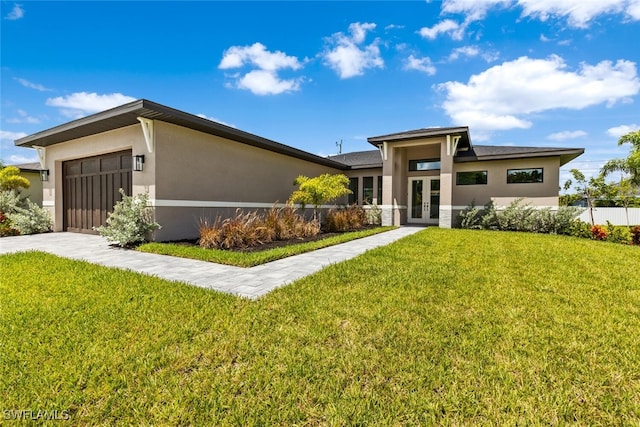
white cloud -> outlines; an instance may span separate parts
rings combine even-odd
[[[9,123],[13,123],[20,124],[18,123],[35,124],[40,123],[40,119],[30,116],[24,110],[18,109],[17,113],[19,117],[9,118],[5,120]]]
[[[438,23],[432,27],[424,27],[419,30],[419,34],[424,38],[431,40],[433,40],[442,34],[448,34],[454,40],[462,40],[466,26],[458,24],[457,22],[450,19],[446,19]]]
[[[450,63],[463,57],[467,57],[469,58],[479,56],[487,62],[492,62],[496,61],[499,57],[499,53],[495,51],[482,51],[479,47],[470,45],[457,48],[453,50],[447,59]]]
[[[474,21],[483,19],[491,8],[498,6],[509,6],[512,2],[512,0],[444,0],[442,6],[442,12],[447,13],[458,13],[465,14],[467,22]]]
[[[464,47],[457,48],[453,50],[448,59],[451,61],[457,60],[461,56],[472,57],[476,56],[480,54],[480,49],[475,46],[462,46]]]
[[[407,60],[404,66],[404,70],[415,70],[423,72],[429,75],[434,75],[436,72],[436,67],[432,63],[429,57],[420,58],[416,58],[412,53]]]
[[[40,84],[34,83],[22,78],[13,78],[25,87],[32,89],[34,89],[40,91],[51,91],[52,89],[47,88],[44,86]]]
[[[231,127],[236,128],[236,126],[232,124],[228,123],[214,117],[210,117],[204,114],[197,114],[196,116],[212,121]]]
[[[224,51],[222,60],[218,66],[219,69],[231,69],[249,66],[258,68],[244,74],[238,73],[227,76],[234,80],[232,87],[249,90],[256,95],[270,95],[299,90],[303,78],[288,79],[281,79],[278,75],[278,71],[284,69],[300,70],[303,66],[296,56],[290,56],[280,51],[271,52],[267,50],[265,45],[257,42],[249,46],[233,46]]]
[[[14,4],[14,6],[12,10],[6,15],[4,19],[9,20],[16,20],[20,19],[24,16],[25,12],[21,5],[17,4]]]
[[[252,70],[237,81],[237,87],[241,89],[246,89],[257,95],[266,95],[279,94],[285,92],[297,91],[300,87],[301,79],[291,79],[287,80],[279,78],[275,72],[264,70]]]
[[[544,21],[552,17],[566,19],[570,26],[580,28],[587,28],[589,23],[594,19],[602,15],[621,14],[630,20],[640,20],[640,1],[635,0],[515,0],[460,0],[444,0],[441,9],[442,13],[449,14],[465,14],[465,24],[483,19],[491,9],[499,7],[519,7],[523,10],[521,16],[534,18]]]
[[[403,25],[390,24],[390,25],[385,26],[384,29],[387,30],[398,29],[402,29],[406,27]]]
[[[564,131],[553,133],[547,136],[547,140],[548,139],[556,141],[561,141],[578,138],[580,137],[587,136],[587,132],[580,130],[575,131]]]
[[[632,132],[640,130],[640,125],[636,124],[632,124],[628,125],[622,125],[610,128],[607,130],[607,134],[613,137],[618,138],[630,132]]]
[[[27,134],[23,132],[16,132],[0,130],[0,140],[6,140],[13,141],[24,137],[28,135]]]
[[[561,1],[553,0],[518,0],[518,5],[522,7],[522,16],[538,18],[543,22],[552,17],[566,18],[569,25],[573,27],[582,28],[587,28],[590,21],[601,15],[625,13],[633,19],[640,19],[640,16],[635,16],[637,2],[632,0],[599,0],[595,1],[583,0],[565,0]]]
[[[344,79],[356,76],[363,75],[365,70],[371,68],[384,68],[384,61],[380,55],[379,40],[375,39],[370,45],[360,46],[365,40],[367,31],[375,30],[376,24],[372,23],[357,23],[350,24],[349,28],[350,36],[344,34],[340,32],[333,35],[327,39],[332,48],[326,50],[323,54],[326,64],[336,71],[342,80]]]
[[[302,65],[296,57],[287,55],[281,51],[269,52],[263,44],[257,42],[250,46],[232,46],[223,53],[223,57],[218,68],[223,69],[239,68],[245,65],[253,65],[263,70],[272,71],[276,71],[280,69],[289,68],[296,70],[302,68]]]
[[[595,65],[581,64],[578,70],[570,71],[562,58],[554,55],[546,59],[533,59],[524,57],[495,66],[470,77],[467,83],[451,81],[438,85],[437,88],[446,92],[446,99],[441,106],[456,125],[468,125],[476,129],[488,131],[517,128],[529,128],[533,123],[526,117],[530,114],[561,108],[578,110],[589,106],[605,103],[610,107],[617,102],[627,102],[629,98],[640,92],[640,80],[637,75],[635,63],[619,59],[615,64],[610,61],[603,61]]]
[[[79,92],[65,96],[46,99],[46,105],[56,107],[62,108],[61,112],[70,117],[81,117],[86,115],[103,111],[109,109],[134,101],[134,98],[118,93],[100,95],[96,93]]]
[[[630,1],[628,5],[627,4],[626,12],[629,17],[633,20],[640,20],[640,0],[635,0],[637,1]]]

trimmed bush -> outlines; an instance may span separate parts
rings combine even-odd
[[[129,247],[146,241],[149,234],[161,226],[153,220],[153,208],[148,206],[149,194],[142,194],[131,197],[126,195],[123,189],[119,189],[122,200],[116,203],[113,212],[110,213],[106,221],[106,226],[102,226],[94,228],[98,233],[109,241],[114,243],[122,247]]]
[[[21,207],[25,207],[25,201],[21,198],[19,193],[15,190],[7,190],[5,191],[0,191],[0,211],[4,212],[7,215],[16,211],[16,209]]]
[[[0,210],[0,237],[20,235],[19,231],[13,227],[11,220],[5,215],[3,211]]]
[[[0,236],[23,235],[47,232],[51,231],[53,224],[49,212],[27,198],[21,198],[17,190],[6,190],[0,192],[0,212],[2,212],[2,220],[0,220]]]
[[[526,205],[520,205],[521,200],[517,200],[501,211],[496,210],[492,202],[488,203],[483,209],[478,208],[473,204],[458,215],[460,228],[475,229],[484,229],[570,235],[575,237],[626,244],[640,244],[640,226],[631,228],[624,226],[615,226],[609,223],[605,226],[599,225],[593,225],[574,218],[580,211],[574,207],[561,207],[555,212],[547,208],[543,209],[535,209]]]
[[[484,229],[508,231],[517,231],[559,234],[571,234],[572,226],[574,219],[578,212],[576,207],[560,207],[556,212],[548,208],[542,209],[536,209],[528,205],[521,204],[522,199],[517,199],[503,210],[497,210],[491,201],[482,210],[473,204],[458,215],[459,227],[470,229]]]
[[[380,226],[382,223],[382,212],[381,208],[377,205],[373,204],[374,205],[370,205],[369,209],[365,210],[367,218],[367,223],[371,225]]]
[[[615,226],[609,222],[607,222],[606,230],[607,232],[607,236],[606,241],[614,243],[626,244],[628,245],[633,243],[632,235],[629,227],[625,226]]]
[[[591,229],[591,224],[580,220],[574,220],[571,225],[568,234],[575,237],[584,238],[588,239],[592,238]]]
[[[16,208],[15,212],[8,215],[13,227],[22,235],[50,232],[52,229],[52,220],[49,212],[35,203],[27,199],[26,202],[26,208]]]

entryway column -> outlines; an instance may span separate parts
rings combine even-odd
[[[393,191],[394,183],[393,175],[394,153],[394,149],[385,142],[380,148],[383,163],[382,178],[382,195],[381,218],[381,224],[384,226],[389,226],[394,225]]]
[[[441,147],[440,191],[439,224],[439,228],[452,228],[454,221],[452,213],[453,203],[453,160],[458,141],[460,137],[446,135],[446,139]]]

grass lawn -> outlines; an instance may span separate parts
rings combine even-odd
[[[405,239],[329,268],[253,301],[136,274],[63,259],[36,252],[0,256],[0,410],[67,411],[73,424],[268,425],[636,425],[640,424],[640,248],[557,236],[429,228]]]
[[[242,267],[251,267],[295,255],[369,236],[397,228],[390,226],[386,226],[345,233],[318,240],[253,252],[242,252],[229,250],[207,249],[196,246],[188,246],[170,243],[147,243],[139,246],[137,250],[144,252],[173,256]]]

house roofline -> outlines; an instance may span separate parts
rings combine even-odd
[[[560,166],[563,166],[584,153],[585,149],[583,148],[569,148],[563,149],[559,148],[551,149],[540,148],[540,151],[532,151],[520,153],[507,153],[486,155],[476,156],[478,155],[466,156],[457,156],[454,158],[454,162],[458,163],[484,161],[517,159],[537,157],[560,157]],[[528,147],[518,147],[521,148],[530,148]]]
[[[425,128],[377,136],[367,138],[368,142],[376,146],[380,143],[385,142],[404,141],[429,137],[450,135],[452,134],[461,133],[465,133],[470,143],[469,133],[469,129],[466,125],[462,127]]]
[[[16,140],[15,145],[23,147],[44,147],[133,125],[139,124],[138,117],[161,121],[203,132],[274,152],[341,170],[345,170],[349,167],[338,162],[322,157],[216,122],[144,99],[141,99],[101,112],[65,123]]]

